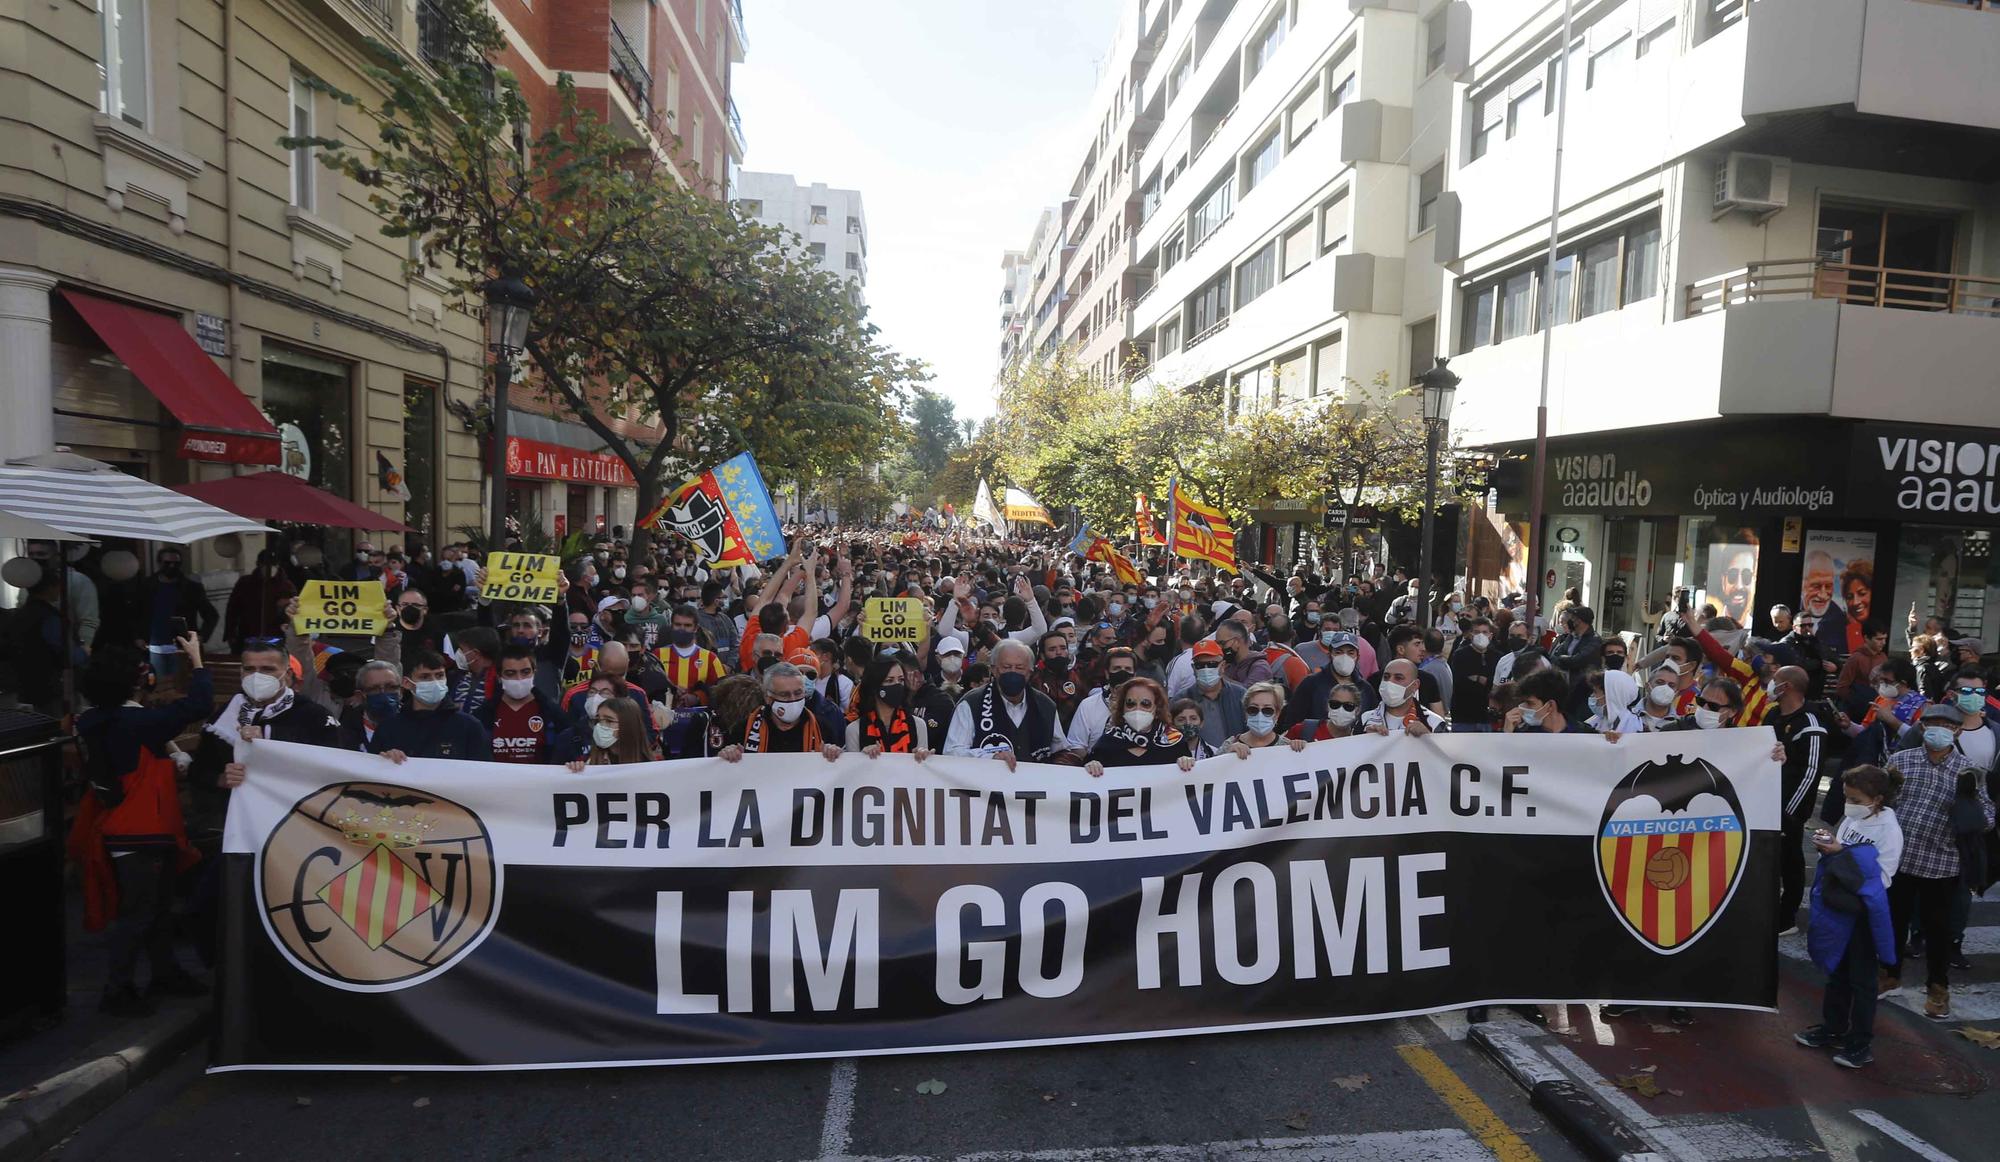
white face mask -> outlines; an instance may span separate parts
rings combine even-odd
[[[1150,731],[1156,717],[1152,710],[1127,710],[1123,716],[1126,725],[1133,731],[1144,734]]]
[[[1384,704],[1390,707],[1399,707],[1407,701],[1410,695],[1410,686],[1392,681],[1385,681],[1380,688]]]
[[[1866,804],[1860,804],[1849,801],[1844,804],[1844,814],[1847,819],[1858,821],[1872,817],[1877,809]]]
[[[1875,690],[1880,698],[1893,700],[1899,697],[1899,687],[1892,683],[1878,683]]]
[[[594,716],[606,700],[606,695],[592,693],[586,697],[585,704],[586,716]]]
[[[1344,728],[1350,726],[1357,717],[1357,712],[1353,709],[1342,706],[1331,709],[1329,715],[1329,720],[1333,725]]]
[[[283,688],[281,679],[276,676],[259,672],[244,674],[241,683],[242,692],[250,701],[259,704],[268,702],[277,697]]]
[[[806,704],[803,700],[775,702],[771,704],[772,711],[777,720],[784,725],[789,726],[797,722],[801,717],[805,709]]]
[[[1212,666],[1195,668],[1193,672],[1197,685],[1205,689],[1213,688],[1221,682],[1221,674],[1220,669]]]
[[[598,722],[593,725],[592,735],[593,741],[598,748],[609,749],[616,743],[619,736],[617,725],[603,722]]]
[[[1720,727],[1722,722],[1722,716],[1720,712],[1705,706],[1700,706],[1695,709],[1694,717],[1697,727],[1703,730],[1708,730]]]
[[[648,599],[642,596],[634,596],[629,603],[631,612],[637,614],[643,614],[649,607],[649,603]]]
[[[1483,651],[1491,644],[1491,635],[1482,632],[1472,635],[1471,641],[1475,649]]]
[[[963,658],[958,655],[944,655],[939,658],[939,669],[947,676],[959,674],[963,664]]]
[[[1331,664],[1334,671],[1344,677],[1352,675],[1356,667],[1356,657],[1346,654],[1335,654],[1332,659]]]
[[[502,678],[501,683],[502,690],[507,697],[514,699],[525,699],[532,695],[534,680],[531,676],[526,678]]]
[[[1650,703],[1656,707],[1664,708],[1671,705],[1676,698],[1676,690],[1671,686],[1663,684],[1655,684],[1649,688],[1647,696]]]
[[[612,569],[612,574],[615,580],[623,580],[626,575],[626,568],[619,566]]]

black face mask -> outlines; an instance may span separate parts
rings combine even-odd
[[[1622,670],[1625,663],[1625,656],[1621,654],[1604,654],[1603,659],[1604,668],[1608,670]]]
[[[774,656],[760,656],[757,660],[757,669],[760,674],[764,673],[777,664],[781,659]]]
[[[880,689],[879,696],[882,702],[893,708],[900,708],[907,704],[909,692],[905,686],[899,685],[885,685]]]
[[[1044,667],[1053,674],[1062,674],[1067,672],[1070,666],[1070,659],[1065,656],[1059,656],[1044,659]]]
[[[1114,670],[1108,672],[1106,682],[1108,686],[1115,686],[1129,679],[1134,676],[1134,672],[1126,670]]]
[[[399,612],[399,619],[406,627],[415,628],[421,625],[424,619],[425,611],[419,607],[411,606],[406,606]]]

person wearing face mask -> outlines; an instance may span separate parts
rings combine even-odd
[[[1888,892],[1898,869],[1903,842],[1895,810],[1886,805],[1896,792],[1893,777],[1877,766],[1860,766],[1848,772],[1854,781],[1847,789],[1837,831],[1816,833],[1813,846],[1822,854],[1814,879],[1807,945],[1812,961],[1828,974],[1820,1023],[1795,1034],[1795,1041],[1809,1049],[1835,1049],[1834,1063],[1857,1070],[1873,1062],[1872,1037],[1880,966],[1899,964]],[[1836,892],[1848,898],[1840,907],[1832,904]]]
[[[1082,700],[1072,718],[1065,746],[1074,757],[1087,755],[1102,735],[1106,723],[1110,720],[1112,704],[1121,685],[1139,674],[1135,651],[1125,647],[1114,647],[1106,653],[1105,682]]]
[[[411,696],[408,708],[376,727],[369,744],[372,751],[398,764],[411,757],[491,761],[490,738],[484,726],[475,718],[458,709],[450,700],[446,660],[434,652],[420,652],[410,659],[409,675],[404,682]]]
[[[1898,941],[1898,969],[1905,960],[1904,938],[1913,921],[1919,924],[1927,955],[1926,1016],[1943,1021],[1951,1016],[1949,975],[1952,940],[1952,912],[1962,887],[1966,852],[1961,851],[1961,835],[1974,843],[1995,824],[1995,809],[1986,784],[1986,772],[1978,769],[1957,747],[1965,716],[1954,703],[1935,703],[1920,711],[1920,743],[1890,755],[1883,768],[1902,779],[1896,794],[1896,811],[1904,842],[1899,869],[1889,890],[1893,925]],[[1885,973],[1879,992],[1900,986],[1900,976]]]
[[[1200,744],[1198,735],[1174,725],[1161,710],[1167,699],[1163,687],[1149,678],[1133,677],[1116,689],[1103,732],[1087,753],[1083,768],[1092,777],[1102,777],[1107,768],[1174,762],[1183,771],[1192,771]]]
[[[1692,714],[1664,728],[1669,731],[1712,730],[1737,726],[1744,696],[1742,689],[1732,678],[1712,678],[1700,686]]]
[[[197,818],[219,827],[227,803],[226,791],[242,784],[245,776],[243,759],[248,743],[257,738],[333,748],[340,747],[340,725],[323,706],[296,695],[293,663],[277,644],[248,640],[238,650],[242,675],[240,691],[204,729],[187,772]]]
[[[638,631],[643,647],[650,651],[657,647],[668,631],[669,621],[668,613],[651,583],[636,579],[631,585],[627,609],[620,620],[622,625]]]
[[[963,641],[956,637],[940,637],[932,651],[933,663],[937,677],[936,688],[955,701],[964,691],[963,677],[966,660],[966,648]]]
[[[1241,733],[1247,726],[1244,708],[1245,687],[1226,678],[1223,671],[1224,655],[1221,645],[1215,639],[1196,642],[1191,651],[1192,697],[1203,709],[1202,741],[1212,750],[1220,751],[1229,738]]]
[[[132,622],[141,628],[138,643],[145,648],[155,672],[165,675],[175,671],[179,656],[173,631],[175,619],[183,619],[201,641],[211,637],[220,618],[200,581],[184,573],[184,554],[179,546],[165,546],[156,553],[156,573],[137,584]]]
[[[278,553],[270,548],[259,552],[253,569],[238,579],[226,604],[222,623],[225,638],[231,641],[272,640],[282,638],[285,606],[298,592],[283,570]]]
[[[746,753],[821,753],[828,762],[838,761],[844,751],[841,746],[824,740],[820,718],[810,711],[808,680],[797,667],[787,662],[780,662],[764,671],[760,678],[766,705],[748,718],[739,739],[724,747],[717,756],[727,762],[739,762]]]
[[[474,626],[457,635],[453,642],[452,659],[456,672],[453,679],[451,692],[452,702],[465,713],[474,714],[498,694],[497,658],[500,648],[499,634],[488,626]]]
[[[1285,743],[1295,752],[1304,750],[1305,742],[1301,739],[1289,739],[1280,732],[1278,722],[1286,701],[1284,688],[1276,682],[1263,682],[1250,687],[1245,691],[1245,730],[1226,741],[1226,747],[1240,759],[1248,759],[1251,751],[1276,746]]]
[[[1335,628],[1326,628],[1323,623],[1319,642],[1329,658],[1328,664],[1295,687],[1280,721],[1281,728],[1287,728],[1314,715],[1317,708],[1325,706],[1335,687],[1350,684],[1360,690],[1360,709],[1365,710],[1375,705],[1374,691],[1365,685],[1365,668],[1362,651],[1365,644],[1351,632]]]
[[[728,673],[719,655],[700,644],[698,611],[688,605],[673,609],[669,620],[665,645],[654,652],[669,684],[690,704],[705,703],[707,690]]]
[[[473,714],[490,733],[493,761],[522,764],[546,764],[571,749],[568,742],[567,719],[556,700],[536,684],[537,665],[534,648],[515,642],[501,647],[497,669],[499,687],[498,696],[481,705]]]
[[[1225,660],[1223,675],[1227,680],[1245,688],[1263,682],[1271,681],[1273,677],[1272,665],[1252,641],[1248,631],[1237,620],[1225,620],[1217,624],[1215,638]]]
[[[846,725],[845,750],[875,759],[886,753],[909,754],[922,763],[932,754],[928,722],[912,710],[906,658],[898,651],[883,651],[868,664],[860,682],[856,717]]]
[[[1416,736],[1447,729],[1447,720],[1420,703],[1419,696],[1419,676],[1415,662],[1405,657],[1397,657],[1385,664],[1379,684],[1380,704],[1365,712],[1361,718],[1365,732],[1380,734],[1406,733]]]
[[[1067,730],[1079,704],[1085,696],[1083,686],[1072,664],[1068,638],[1059,630],[1053,630],[1041,639],[1039,660],[1031,679],[1031,687],[1051,700],[1057,709],[1059,729]]]
[[[1591,691],[1587,703],[1590,715],[1587,721],[1597,731],[1613,738],[1624,733],[1637,733],[1646,730],[1639,708],[1643,701],[1636,681],[1633,676],[1621,670],[1608,669],[1591,674],[1588,681]]]
[[[1781,824],[1779,909],[1776,917],[1781,936],[1796,930],[1796,915],[1805,893],[1805,872],[1803,850],[1805,827],[1816,806],[1820,778],[1829,765],[1829,726],[1822,709],[1808,704],[1809,676],[1799,666],[1782,666],[1774,671],[1766,693],[1774,706],[1764,723],[1773,728],[1784,751],[1780,782]]]
[[[1349,737],[1359,731],[1362,706],[1362,688],[1355,683],[1342,681],[1332,687],[1321,718],[1305,717],[1286,731],[1286,738],[1302,743]]]
[[[364,663],[355,676],[355,696],[349,703],[338,710],[339,734],[338,745],[343,750],[369,752],[372,739],[379,727],[401,712],[403,703],[402,673],[398,662],[376,659]]]
[[[364,540],[357,543],[351,561],[340,569],[336,579],[348,581],[360,581],[377,580],[382,576],[379,564],[370,564],[379,558],[378,552],[370,542]]]
[[[423,651],[442,652],[444,633],[431,616],[430,599],[424,593],[406,589],[393,601],[390,612],[390,624],[378,641],[377,655],[382,657],[385,644],[402,655]]]
[[[1516,703],[1501,720],[1503,733],[1596,734],[1596,730],[1588,724],[1568,717],[1562,708],[1570,693],[1570,683],[1559,670],[1552,668],[1537,671],[1520,680],[1515,687]]]
[[[1490,697],[1501,652],[1493,643],[1493,628],[1491,620],[1480,616],[1469,623],[1469,632],[1463,635],[1451,653],[1449,663],[1452,676],[1452,697],[1449,707],[1453,724],[1460,726],[1475,726],[1487,723]]]
[[[1058,708],[1046,694],[1032,688],[1030,679],[1035,663],[1035,653],[1020,641],[1003,639],[993,651],[992,676],[984,685],[969,690],[956,706],[946,740],[946,755],[989,758],[1005,763],[1011,771],[1022,758],[1035,762],[1064,748]]]
[[[582,755],[568,760],[567,767],[572,773],[579,773],[592,766],[636,764],[654,759],[647,737],[644,711],[630,698],[610,698],[600,704],[593,715],[589,737],[584,742]]]
[[[702,584],[697,612],[698,625],[708,636],[711,649],[721,658],[736,658],[739,652],[740,633],[735,620],[724,609],[728,589],[722,582],[711,580]]]

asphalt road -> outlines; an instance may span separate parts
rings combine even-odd
[[[1053,1162],[1222,1158],[1367,1159],[1450,1162],[1460,1159],[1573,1159],[1581,1156],[1527,1104],[1526,1095],[1472,1047],[1449,1038],[1427,1019],[1322,1028],[1008,1051],[713,1066],[470,1074],[202,1074],[197,1053],[124,1100],[49,1156],[62,1159],[352,1159],[357,1157],[770,1159],[879,1158],[1038,1158]],[[944,1082],[943,1093],[919,1093],[920,1082]]]

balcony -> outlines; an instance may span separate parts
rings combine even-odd
[[[637,110],[642,121],[651,116],[650,94],[652,79],[643,57],[617,22],[610,23],[611,75]]]
[[[438,0],[418,0],[416,12],[417,46],[420,58],[427,64],[436,67],[446,56],[449,46],[448,31],[444,12]]]
[[[1687,287],[1684,306],[1686,315],[1694,316],[1755,302],[1800,298],[1829,299],[1848,304],[1898,310],[1935,312],[2000,319],[2000,278],[1869,266],[1814,259],[1767,260]]]
[[[740,164],[747,152],[747,145],[743,130],[739,110],[731,96],[727,102],[727,122],[732,156]]]
[[[734,63],[743,63],[747,49],[747,40],[740,0],[727,0],[723,6],[728,14],[731,34],[730,61]]]
[[[396,7],[395,0],[345,0],[345,4],[385,31],[394,32]]]
[[[1843,107],[1863,115],[1900,118],[1943,125],[2000,129],[2000,106],[1989,100],[1968,99],[1965,83],[1988,74],[2000,56],[2000,3],[1921,0],[1759,0],[1747,7],[1743,107],[1745,118]]]

